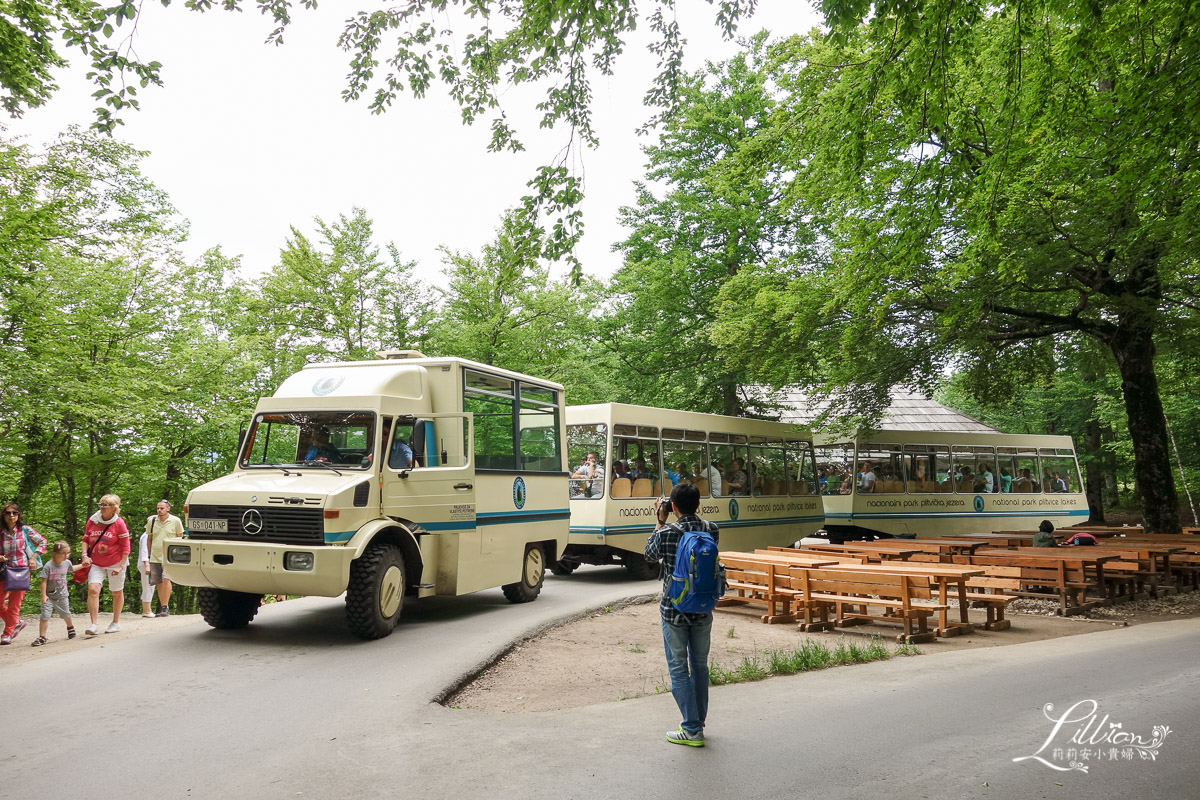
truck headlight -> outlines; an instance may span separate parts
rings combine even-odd
[[[284,559],[284,566],[285,570],[294,571],[312,571],[314,567],[315,561],[314,554],[310,552],[285,552]]]
[[[189,564],[191,560],[191,550],[190,546],[182,545],[169,545],[167,548],[167,560],[169,563],[182,564]]]

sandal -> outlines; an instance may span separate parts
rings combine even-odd
[[[69,627],[67,630],[67,638],[72,639],[76,637],[76,631],[74,627]]]
[[[46,637],[42,636],[38,636],[30,645],[35,647],[45,645],[48,641]]]

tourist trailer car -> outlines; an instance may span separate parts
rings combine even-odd
[[[568,536],[567,482],[565,475],[563,392],[560,385],[457,358],[427,358],[413,351],[381,353],[378,361],[310,365],[286,379],[272,397],[261,399],[241,443],[234,472],[190,491],[185,508],[186,538],[166,542],[165,572],[172,581],[199,588],[199,604],[206,622],[218,628],[241,628],[253,620],[264,594],[337,596],[345,592],[347,621],[354,634],[369,639],[387,636],[399,620],[404,596],[459,595],[499,586],[511,602],[533,601],[542,587],[545,565],[560,558]]]
[[[569,574],[581,564],[623,564],[637,580],[658,576],[659,566],[644,559],[646,540],[655,527],[654,498],[669,494],[673,484],[684,479],[701,489],[700,516],[719,524],[722,550],[751,550],[772,545],[788,545],[821,528],[824,518],[815,478],[811,433],[793,424],[622,404],[598,404],[567,407],[567,431],[570,469],[575,476],[585,475],[595,462],[599,478],[572,477],[570,539],[563,557],[550,568],[557,574]],[[739,460],[746,475],[743,485],[734,489],[727,484],[735,459]]]
[[[815,437],[817,467],[829,536],[832,541],[889,536],[931,537],[1005,530],[1032,530],[1045,518],[1058,527],[1086,522],[1089,514],[1072,440],[1069,436],[1019,435],[997,433],[896,430],[878,430],[854,439],[819,434]]]

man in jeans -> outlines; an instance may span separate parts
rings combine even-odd
[[[669,600],[669,585],[675,562],[677,547],[685,531],[700,530],[709,532],[718,543],[718,526],[696,516],[700,501],[699,489],[689,483],[681,483],[672,488],[669,505],[661,500],[655,503],[659,526],[649,538],[645,551],[647,561],[663,563],[663,588],[660,603],[660,611],[666,657],[671,680],[671,690],[683,718],[680,729],[666,733],[668,742],[695,747],[705,746],[703,732],[708,706],[708,659],[712,622],[712,613],[689,614],[678,611]],[[673,512],[678,519],[667,525],[668,513]]]

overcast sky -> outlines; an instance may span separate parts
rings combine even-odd
[[[509,91],[501,101],[529,149],[523,154],[488,154],[488,123],[463,127],[458,107],[435,89],[422,101],[403,94],[385,115],[371,115],[365,103],[341,100],[348,59],[335,45],[345,15],[361,6],[352,2],[311,12],[297,10],[282,47],[263,45],[271,20],[254,13],[189,12],[180,4],[144,3],[135,45],[143,59],[163,62],[164,87],[141,90],[142,110],[127,113],[117,136],[150,153],[142,167],[190,223],[189,259],[219,243],[227,255],[242,255],[245,272],[254,276],[273,266],[292,226],[310,233],[315,215],[330,220],[360,205],[374,222],[377,243],[395,242],[405,258],[417,260],[422,278],[437,281],[442,267],[438,245],[475,252],[492,239],[504,209],[517,204],[537,166],[548,163],[567,141],[565,132],[538,132],[533,105],[541,95]],[[612,77],[594,82],[596,124],[602,146],[583,154],[577,168],[585,178],[585,238],[578,251],[586,273],[607,278],[620,264],[610,245],[624,235],[616,220],[617,208],[634,201],[632,182],[642,177],[644,162],[636,129],[649,116],[642,99],[655,65],[640,31]],[[93,87],[77,69],[59,76],[61,90],[49,104],[7,124],[10,134],[27,134],[35,141],[46,141],[69,124],[90,125]],[[689,40],[687,70],[730,56],[737,47],[721,40],[710,5],[699,0],[681,0],[680,25]],[[808,4],[791,0],[760,0],[758,13],[741,27],[741,35],[767,28],[775,36],[810,30],[818,20]]]

